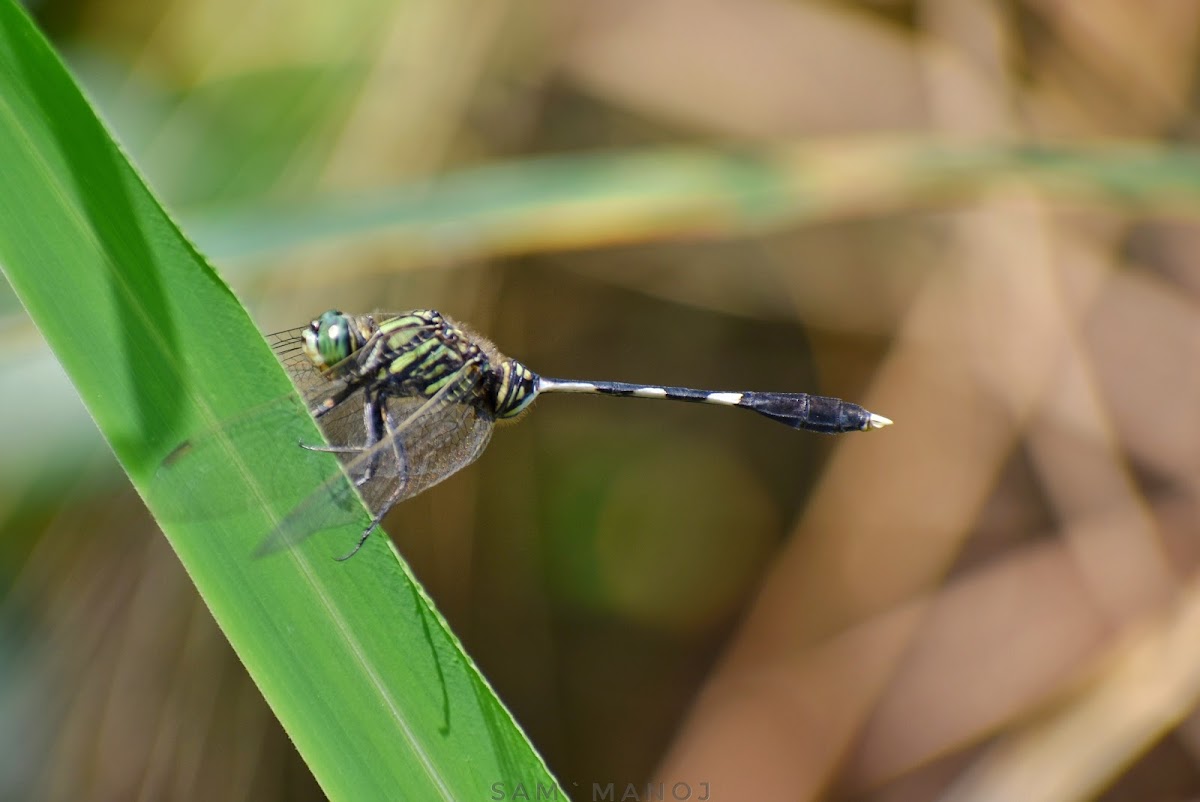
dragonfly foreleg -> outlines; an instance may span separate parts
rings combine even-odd
[[[359,455],[370,452],[381,440],[383,428],[386,424],[381,420],[385,412],[385,406],[380,401],[379,395],[368,388],[364,392],[363,411],[365,442],[361,445],[312,445],[301,442],[300,446],[307,450],[325,453],[332,453],[344,455]],[[350,476],[356,487],[361,487],[374,476],[379,457],[377,453],[371,455],[361,467],[361,474]],[[355,460],[344,460],[348,467]]]
[[[325,453],[350,454],[359,454],[367,450],[363,447],[349,446],[340,446],[307,444],[301,441],[297,444],[306,450]]]

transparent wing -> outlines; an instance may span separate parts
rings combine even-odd
[[[300,391],[306,408],[310,413],[327,399],[342,396],[335,408],[321,417],[321,425],[332,442],[340,446],[364,443],[361,392],[352,392],[348,384],[332,372],[323,375],[303,353],[301,335],[305,326],[266,336],[270,345]],[[224,420],[210,429],[197,432],[180,444],[165,458],[161,469],[170,469],[173,465],[197,452],[209,452],[222,447],[227,434],[236,430],[240,437],[261,440],[265,449],[280,442],[280,428],[294,415],[296,406],[295,396],[289,392]]]
[[[323,372],[317,369],[304,352],[302,334],[307,327],[299,327],[267,335],[268,343],[300,392],[309,410],[314,411],[325,399],[342,395],[347,392],[349,385],[342,376],[348,373],[348,368],[356,363],[356,355],[352,355],[347,359]],[[329,414],[348,415],[351,411],[338,409]]]
[[[357,364],[357,353],[324,372],[317,369],[303,351],[302,335],[306,327],[299,327],[266,336],[272,349],[298,389],[310,414],[317,415],[318,411],[328,406],[333,406],[317,419],[330,445],[346,447],[362,446],[366,441],[364,413],[363,382],[353,385],[342,376],[350,375],[350,368]]]
[[[489,414],[476,404],[476,389],[483,376],[478,364],[469,362],[431,398],[384,397],[387,432],[379,443],[365,449],[365,430],[362,424],[363,397],[361,392],[348,401],[358,414],[335,418],[334,424],[347,424],[338,431],[325,433],[334,446],[351,449],[339,454],[345,470],[377,522],[396,504],[428,489],[476,459],[489,441],[494,422]],[[260,555],[295,545],[315,533],[341,526],[358,519],[358,510],[353,491],[342,476],[329,478],[282,521],[257,551]],[[341,405],[319,420],[325,428],[326,418],[342,414]],[[349,423],[358,420],[357,431]],[[356,438],[353,442],[341,439],[348,436]]]
[[[482,374],[478,364],[468,363],[431,398],[383,396],[387,429],[381,442],[370,449],[364,449],[367,440],[364,410],[367,389],[340,378],[338,365],[325,372],[317,370],[303,352],[301,336],[305,326],[269,335],[267,340],[303,396],[306,408],[312,413],[333,398],[337,402],[317,420],[330,445],[346,450],[338,454],[343,470],[330,473],[326,456],[313,454],[313,477],[318,485],[277,526],[259,548],[260,555],[297,543],[313,534],[359,520],[361,508],[342,474],[350,475],[371,512],[379,519],[394,505],[430,487],[476,459],[488,442],[495,421],[475,403]],[[169,471],[188,455],[220,448],[227,431],[238,428],[240,435],[262,439],[264,453],[281,446],[280,429],[293,413],[294,396],[287,395],[183,442],[164,462],[162,470]],[[268,459],[262,469],[269,474],[273,463]],[[213,515],[230,514],[230,510],[213,510]],[[283,447],[297,447],[291,443],[283,436]]]
[[[321,389],[328,390],[331,380],[315,368],[311,361],[303,352],[302,334],[307,327],[299,327],[267,335],[267,339],[272,349],[306,399],[312,393]]]
[[[394,450],[404,457],[398,477],[403,483],[402,493],[393,503],[413,497],[443,480],[477,459],[489,441],[494,424],[492,416],[474,402],[477,377],[472,379],[467,396],[444,402],[435,409],[426,410],[417,415],[406,415],[403,403],[397,404],[400,410],[394,410],[389,401],[388,416],[395,423],[408,422],[396,429],[391,439],[399,447]],[[346,468],[352,477],[359,466],[350,465]],[[397,402],[407,402],[411,399],[393,399]],[[367,498],[373,511],[379,511]]]

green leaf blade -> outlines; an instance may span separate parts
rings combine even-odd
[[[374,537],[360,555],[345,565],[331,559],[356,537],[368,515],[290,551],[257,561],[250,555],[287,511],[337,470],[336,458],[299,450],[296,441],[320,442],[320,433],[299,402],[277,404],[293,390],[283,370],[233,294],[169,219],[115,145],[41,36],[14,3],[0,0],[0,158],[5,178],[0,198],[0,267],[56,354],[129,476],[159,522],[215,617],[327,793],[332,799],[487,799],[493,784],[557,787],[544,765],[417,586],[384,537]],[[258,427],[233,427],[221,436],[220,448],[163,463],[178,445],[258,407],[277,409]],[[241,512],[212,513],[233,506]]]

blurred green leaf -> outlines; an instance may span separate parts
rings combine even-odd
[[[360,556],[344,565],[331,559],[368,519],[364,511],[353,525],[273,558],[253,560],[250,553],[280,517],[322,479],[337,474],[336,461],[295,448],[296,440],[318,441],[319,435],[266,344],[232,293],[170,221],[108,136],[53,53],[19,8],[7,0],[0,1],[0,158],[5,178],[0,200],[0,264],[21,301],[51,346],[125,470],[156,517],[215,617],[325,790],[333,799],[482,799],[500,782],[510,795],[517,788],[555,787],[545,767],[382,536],[374,538]],[[177,445],[202,431],[221,431],[220,459],[187,454],[165,468],[162,461]],[[263,431],[218,425],[259,407],[270,410],[274,448],[262,449]],[[40,402],[9,387],[7,409]],[[233,505],[240,514],[213,515]]]
[[[1200,151],[1129,144],[1061,148],[1020,145],[965,145],[926,138],[895,137],[803,142],[736,151],[707,148],[676,147],[544,157],[466,169],[422,183],[342,197],[322,197],[217,209],[189,216],[189,228],[212,255],[229,260],[271,257],[313,245],[376,236],[388,237],[391,270],[401,265],[517,253],[544,252],[685,237],[738,237],[790,227],[970,201],[990,188],[1021,185],[1061,201],[1143,211],[1196,213],[1200,207]],[[264,259],[256,267],[275,269]]]

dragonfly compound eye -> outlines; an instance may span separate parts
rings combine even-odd
[[[353,324],[350,317],[335,310],[330,310],[311,322],[302,335],[304,353],[313,364],[322,371],[327,370],[350,356],[355,349]]]

